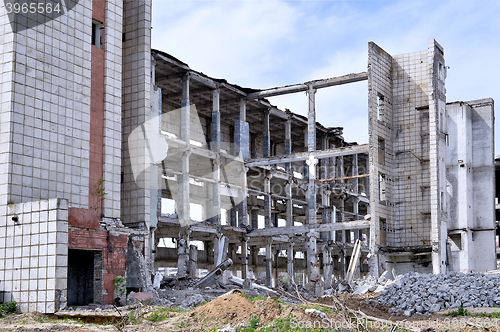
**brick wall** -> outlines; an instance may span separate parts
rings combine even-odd
[[[125,229],[117,230],[106,230],[100,229],[99,219],[95,213],[90,212],[86,209],[69,208],[69,216],[68,249],[98,250],[102,256],[102,263],[101,270],[95,269],[95,274],[102,276],[102,297],[104,305],[113,303],[115,286],[112,282],[116,276],[125,276],[127,257],[127,248],[128,234]],[[93,290],[98,293],[98,287]],[[85,225],[85,228],[79,228]]]

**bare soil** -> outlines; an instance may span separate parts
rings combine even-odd
[[[11,315],[0,320],[0,332],[8,331],[23,332],[54,332],[58,331],[87,332],[123,331],[128,332],[153,331],[170,332],[211,331],[229,326],[238,328],[248,325],[253,316],[257,316],[262,327],[272,323],[275,319],[285,318],[290,314],[299,321],[320,322],[319,318],[312,314],[305,313],[304,306],[286,304],[276,298],[270,298],[252,302],[239,293],[236,293],[217,298],[194,309],[186,312],[172,312],[164,313],[166,319],[155,322],[148,321],[148,316],[153,315],[157,307],[144,307],[134,312],[136,319],[132,324],[119,324],[119,321],[105,324],[89,324],[80,320],[58,319],[54,316],[49,316],[37,313]],[[374,295],[340,295],[339,300],[353,310],[360,311],[366,315],[394,322],[399,322],[399,327],[404,328],[404,324],[414,327],[413,331],[436,331],[443,330],[466,331],[477,331],[484,329],[478,325],[486,325],[484,318],[468,317],[461,317],[453,318],[440,315],[406,317],[398,315],[392,315],[388,313],[389,307],[370,305],[366,304],[366,299]],[[326,310],[329,318],[333,321],[341,321],[341,313],[331,310]],[[379,331],[392,330],[389,326],[368,325],[368,331]],[[500,320],[489,319],[489,331],[498,331]],[[316,302],[334,306],[335,301],[331,298],[325,297]]]

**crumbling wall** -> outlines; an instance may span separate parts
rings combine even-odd
[[[102,226],[94,211],[86,209],[69,208],[69,221],[68,248],[73,249],[98,250],[102,252],[102,299],[104,304],[109,304],[113,303],[115,286],[112,281],[118,276],[125,276],[127,260],[127,251],[128,231],[124,227],[120,227],[120,223],[113,225]]]
[[[21,312],[30,312],[53,313],[66,306],[68,251],[68,202],[64,199],[51,199],[8,205],[7,209],[0,213],[1,224],[0,233],[0,302],[16,301]]]

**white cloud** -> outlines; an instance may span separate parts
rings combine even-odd
[[[447,81],[447,101],[478,99],[488,97],[500,100],[496,79],[500,74],[497,58],[500,53],[500,21],[497,17],[500,10],[500,1],[473,2],[464,0],[432,1],[205,1],[175,1],[153,0],[153,47],[169,53],[187,63],[194,69],[215,77],[225,78],[232,83],[255,88],[265,88],[364,71],[367,64],[367,42],[373,41],[393,55],[427,49],[427,39],[435,38],[445,49],[445,58],[450,69]],[[343,126],[346,139],[367,142],[367,91],[365,82],[320,90],[317,95],[317,120],[327,126]],[[307,99],[304,93],[270,99],[272,103],[302,114],[307,114]]]

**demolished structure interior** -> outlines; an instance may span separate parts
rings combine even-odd
[[[80,0],[69,12],[33,27],[24,20],[10,24],[8,14],[0,6],[3,80],[0,95],[0,301],[16,301],[23,312],[53,313],[69,305],[112,302],[123,295],[116,284],[125,282],[127,290],[152,290],[151,277],[157,269],[177,268],[177,277],[198,276],[198,269],[211,270],[226,258],[231,258],[233,274],[271,286],[294,280],[317,289],[330,286],[333,276],[344,278],[350,262],[359,259],[355,274],[378,274],[393,266],[398,273],[410,272],[480,271],[495,268],[493,99],[446,104],[444,50],[436,41],[430,39],[427,50],[393,57],[373,43],[369,43],[367,71],[271,89],[247,89],[203,74],[165,53],[151,49],[151,1]],[[341,127],[326,127],[316,120],[315,91],[367,80],[369,143],[361,145],[344,141]],[[277,109],[264,98],[305,91],[308,105],[307,116]],[[352,259],[356,242],[361,252]]]

